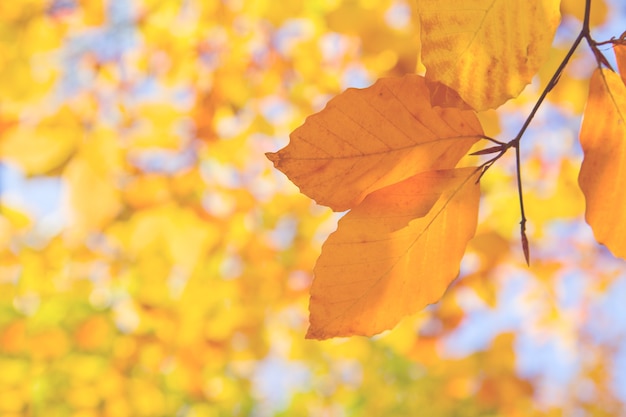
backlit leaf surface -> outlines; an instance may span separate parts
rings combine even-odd
[[[586,220],[592,228],[596,239],[609,248],[614,255],[626,258],[626,211],[620,209],[626,206],[626,87],[619,75],[609,70],[597,69],[591,78],[589,96],[580,133],[580,140],[584,153],[584,158],[579,176],[579,184],[585,196],[586,202]]]
[[[315,276],[311,290],[309,338],[322,339],[339,336],[360,335],[372,335],[393,327],[402,317],[416,312],[439,299],[459,272],[459,264],[468,241],[475,234],[479,196],[479,188],[475,180],[474,167],[421,173],[406,180],[374,192],[341,219],[337,229],[325,243],[315,268]]]
[[[441,82],[457,91],[464,100],[477,111],[497,107],[512,97],[516,97],[531,80],[549,53],[553,37],[560,20],[559,9],[559,0],[476,0],[460,1],[418,0],[418,7],[421,25],[422,59],[427,71],[427,78]]]
[[[349,89],[329,102],[324,110],[308,118],[305,123],[291,134],[289,145],[276,153],[267,153],[268,158],[298,186],[302,192],[320,204],[329,206],[336,211],[344,211],[359,203],[371,192],[406,179],[418,173],[432,170],[453,168],[458,161],[483,134],[479,121],[473,111],[449,107],[439,107],[437,102],[432,102],[429,88],[422,76],[408,75],[401,78],[386,78],[365,89]],[[438,96],[447,97],[442,91],[445,87],[441,86]]]

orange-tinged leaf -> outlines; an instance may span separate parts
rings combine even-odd
[[[403,317],[414,313],[439,299],[459,272],[459,265],[467,244],[475,232],[478,212],[479,188],[475,180],[475,167],[421,173],[406,180],[374,192],[341,219],[337,229],[325,243],[315,268],[315,276],[311,290],[310,311],[310,326],[306,338],[324,339],[337,336],[372,335],[391,328]]]
[[[579,176],[579,185],[585,196],[586,202],[586,220],[593,230],[596,240],[609,248],[614,255],[626,259],[626,211],[622,209],[626,206],[626,135],[626,87],[618,75],[612,71],[596,69],[591,79],[589,95],[580,133],[580,140],[584,153],[584,157]]]
[[[483,134],[479,121],[473,111],[442,107],[431,101],[430,91],[423,77],[415,75],[408,75],[401,78],[383,78],[367,89],[349,89],[329,102],[324,110],[307,118],[306,122],[291,134],[289,145],[276,153],[267,153],[268,158],[298,186],[302,192],[320,204],[328,206],[337,211],[344,211],[361,202],[371,192],[406,179],[418,173],[432,170],[453,168],[458,161]],[[442,85],[437,96],[454,97],[454,93],[444,94]]]
[[[421,24],[422,60],[427,70],[426,77],[440,82],[456,90],[465,101],[476,110],[496,108],[512,97],[516,97],[531,80],[549,53],[553,37],[560,21],[559,0],[474,0],[462,1],[418,0],[418,8]]]

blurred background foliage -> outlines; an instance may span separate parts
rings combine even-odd
[[[378,78],[419,71],[419,29],[412,2],[401,0],[307,0],[278,3],[262,0],[26,0],[0,3],[0,416],[195,416],[616,416],[626,412],[626,303],[625,265],[596,244],[582,217],[584,203],[576,182],[581,156],[576,137],[593,61],[582,47],[523,141],[526,202],[533,262],[526,268],[518,241],[519,214],[512,159],[505,158],[484,177],[479,230],[463,262],[461,275],[442,301],[378,337],[305,341],[310,274],[324,238],[334,229],[337,216],[303,196],[263,155],[285,145],[290,131],[345,87],[365,87]],[[522,96],[498,110],[480,114],[488,134],[512,137],[579,30],[585,2],[563,0],[564,15],[551,58]],[[626,11],[620,1],[593,0],[592,21],[599,41],[620,34]]]

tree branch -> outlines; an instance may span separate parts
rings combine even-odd
[[[508,142],[498,147],[491,148],[482,152],[476,152],[475,154],[499,153],[479,167],[482,171],[479,178],[499,159],[511,148],[515,148],[516,158],[516,168],[517,184],[521,218],[520,227],[521,241],[525,259],[529,266],[530,260],[530,254],[527,236],[526,235],[526,219],[524,207],[521,174],[520,141],[545,99],[548,93],[557,85],[564,70],[571,58],[583,39],[586,39],[600,65],[600,63],[611,66],[597,48],[596,43],[590,36],[590,28],[589,24],[590,20],[591,0],[585,0],[585,13],[581,30],[572,44],[570,48],[541,94],[516,136]],[[601,58],[597,55],[600,54]]]

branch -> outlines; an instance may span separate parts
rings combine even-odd
[[[584,24],[583,28],[573,43],[568,52],[544,89],[538,100],[514,139],[509,142],[510,146],[515,148],[516,158],[516,164],[517,184],[521,218],[520,225],[520,230],[522,246],[527,266],[530,262],[530,254],[527,236],[526,235],[526,224],[527,220],[525,214],[523,196],[521,174],[520,145],[520,141],[534,117],[547,95],[557,84],[562,74],[570,59],[579,45],[583,38],[587,38]],[[590,0],[587,0],[587,7],[585,15],[585,21],[588,22],[588,16]]]
[[[481,171],[479,179],[499,159],[511,148],[515,148],[516,158],[516,170],[518,194],[519,198],[521,219],[520,224],[520,230],[522,247],[527,265],[530,261],[530,254],[527,236],[526,235],[526,219],[523,200],[521,173],[520,141],[549,92],[557,85],[564,70],[576,50],[583,39],[586,39],[594,54],[599,65],[604,64],[610,67],[611,66],[598,49],[597,44],[590,36],[590,18],[591,0],[585,0],[585,13],[582,28],[570,48],[541,94],[516,136],[508,142],[495,147],[490,148],[474,153],[477,155],[494,153],[498,152],[495,156],[480,166]]]

